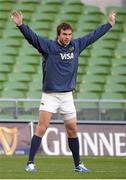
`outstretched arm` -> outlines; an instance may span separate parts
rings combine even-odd
[[[41,37],[31,30],[27,25],[23,24],[23,16],[21,12],[13,11],[11,14],[12,21],[15,23],[20,30],[23,35],[24,35],[25,39],[37,49],[40,53],[45,54],[43,53],[48,53],[48,42],[50,41],[45,38]]]
[[[80,52],[79,50],[80,54],[85,48],[93,43],[100,38],[106,33],[110,30],[115,23],[116,14],[114,11],[110,13],[108,19],[108,23],[100,26],[95,30],[85,36],[82,37],[77,39],[78,42],[79,40],[79,46]]]

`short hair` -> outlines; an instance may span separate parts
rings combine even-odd
[[[71,25],[67,23],[64,22],[60,24],[57,26],[57,36],[59,36],[61,31],[61,29],[66,30],[71,29],[69,30],[73,31],[73,29]]]

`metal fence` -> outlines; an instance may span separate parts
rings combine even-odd
[[[122,100],[114,99],[113,100],[107,99],[102,100],[86,99],[75,99],[75,104],[77,111],[77,117],[79,122],[86,122],[86,121],[90,122],[99,121],[103,122],[107,121],[111,122],[114,121],[118,122],[119,121],[125,121],[126,119],[126,100]],[[0,121],[17,121],[15,122],[22,121],[37,121],[38,119],[38,111],[40,100],[41,99],[7,99],[3,98],[5,99],[0,99]],[[61,121],[63,120],[63,116],[58,113],[57,113],[53,115],[52,121]]]

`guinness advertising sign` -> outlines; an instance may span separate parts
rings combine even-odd
[[[100,123],[102,124],[78,124],[78,134],[80,146],[80,154],[86,156],[126,156],[126,125],[124,124],[104,124]],[[13,154],[27,154],[29,151],[30,146],[31,138],[33,135],[36,124],[32,123],[0,123],[0,154],[12,155]],[[71,155],[71,153],[68,146],[68,143],[66,131],[64,127],[64,124],[60,124],[56,123],[50,125],[42,139],[42,142],[38,153],[49,155]]]

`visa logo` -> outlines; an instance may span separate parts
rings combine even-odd
[[[64,60],[73,59],[74,58],[74,54],[72,53],[63,53],[65,54],[61,53],[60,52],[61,59]]]

